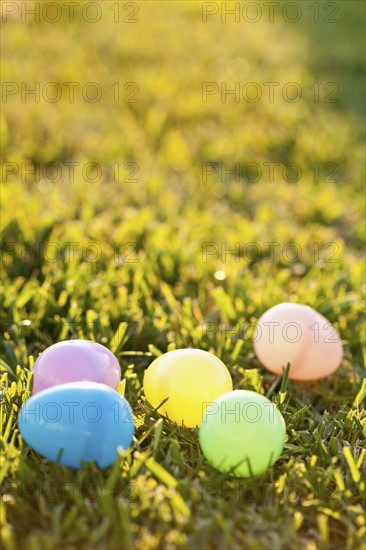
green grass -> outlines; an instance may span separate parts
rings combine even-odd
[[[314,24],[306,1],[301,3],[306,17],[294,25],[277,18],[274,23],[221,23],[217,17],[202,24],[200,2],[139,2],[139,24],[113,23],[109,2],[103,2],[104,16],[96,25],[84,22],[77,8],[73,25],[64,17],[56,24],[23,22],[15,16],[3,26],[3,81],[29,84],[53,82],[98,82],[103,88],[103,100],[88,104],[76,91],[75,102],[20,101],[20,94],[9,97],[2,110],[3,161],[41,167],[50,162],[78,162],[72,182],[65,167],[58,182],[9,175],[2,190],[3,208],[2,398],[1,533],[5,549],[96,548],[174,549],[179,548],[282,549],[365,549],[365,417],[362,406],[365,398],[363,297],[365,290],[363,249],[364,113],[363,2],[339,2],[339,24]],[[16,422],[20,407],[30,393],[32,366],[39,353],[54,342],[71,337],[97,340],[116,353],[122,368],[126,395],[136,414],[137,431],[133,448],[106,472],[86,464],[77,472],[51,463],[34,453],[21,439]],[[181,429],[149,409],[142,391],[143,372],[157,354],[187,345],[215,352],[229,367],[236,388],[256,389],[278,401],[287,424],[287,441],[281,459],[267,473],[254,480],[235,480],[212,469],[200,452],[196,430]],[[315,383],[288,383],[283,396],[280,381],[263,369],[254,355],[251,337],[254,324],[265,310],[282,301],[295,301],[313,306],[337,326],[346,350],[342,366],[332,377]],[[297,82],[303,91],[302,101],[286,103],[279,92],[274,102],[220,102],[218,94],[202,103],[202,83],[215,81],[231,87],[237,82]],[[251,175],[222,182],[219,174],[202,181],[203,162],[234,164],[259,163],[264,173],[256,183]],[[279,168],[272,183],[265,174],[265,162],[298,163],[303,173],[298,182],[287,182]],[[314,102],[310,86],[334,81],[339,86],[338,103]],[[122,94],[125,81],[139,85],[138,103],[115,103],[109,87],[119,81]],[[93,161],[103,168],[103,178],[93,183],[84,180],[81,167]],[[238,244],[257,243],[260,253],[224,254]],[[293,241],[302,249],[297,262],[281,253]],[[202,246],[209,242],[227,247],[203,260]],[[337,181],[324,181],[326,162],[338,165]],[[137,182],[129,183],[127,161],[138,165]],[[90,262],[87,244],[96,242],[100,258]],[[116,161],[121,167],[118,183],[110,166]],[[318,182],[310,166],[317,162],[321,168]],[[268,242],[279,243],[272,260]],[[76,243],[74,257],[70,256],[70,242]]]

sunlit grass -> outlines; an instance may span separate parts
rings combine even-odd
[[[360,27],[364,9],[362,2],[341,2],[338,25],[313,24],[309,15],[296,25],[280,20],[243,25],[216,19],[203,25],[200,2],[156,2],[139,2],[139,24],[111,24],[111,11],[96,24],[86,24],[76,8],[75,23],[22,23],[18,16],[3,25],[3,81],[33,84],[80,82],[79,91],[89,82],[97,82],[104,92],[101,101],[88,104],[77,90],[72,104],[66,94],[58,103],[22,101],[20,93],[9,97],[2,110],[2,136],[5,170],[19,165],[19,173],[5,177],[2,223],[3,255],[2,434],[1,482],[4,496],[1,512],[2,537],[5,548],[246,548],[361,548],[365,538],[364,501],[365,416],[362,411],[364,367],[363,353],[364,237],[362,193],[364,180],[362,46]],[[143,371],[157,354],[171,349],[188,346],[210,350],[222,358],[232,373],[235,388],[248,388],[278,398],[281,382],[263,370],[253,352],[251,332],[257,319],[268,308],[281,301],[296,301],[316,308],[337,326],[346,350],[343,365],[331,378],[313,384],[288,383],[283,409],[288,438],[281,460],[257,480],[233,480],[211,469],[201,455],[196,431],[180,429],[149,410],[142,392]],[[77,473],[44,460],[22,442],[16,425],[18,411],[30,392],[32,363],[44,348],[69,336],[97,340],[117,353],[125,382],[125,393],[134,408],[138,427],[134,447],[107,472],[88,464]],[[202,101],[203,82],[225,82],[228,89],[238,82],[281,82],[274,102],[221,101],[219,93]],[[330,81],[339,85],[338,103],[314,102],[314,81],[321,89]],[[21,174],[21,165],[42,171],[46,164],[58,162],[63,166],[59,180]],[[113,84],[119,81],[121,93],[126,82],[138,84],[138,103],[115,102]],[[294,81],[303,89],[303,98],[295,104],[282,100],[282,85]],[[302,169],[301,179],[291,182],[282,169],[294,162]],[[82,171],[88,163],[97,163],[103,174],[98,179]],[[263,173],[257,182],[252,172],[242,170],[250,164],[259,166]],[[204,163],[212,163],[217,173],[203,178]],[[239,181],[221,167],[233,170],[239,162],[241,174]],[[267,163],[277,163],[274,181],[270,181]],[[65,163],[76,163],[73,179]],[[296,243],[298,256],[294,259],[289,243]]]

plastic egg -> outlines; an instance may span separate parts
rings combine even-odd
[[[121,370],[117,358],[105,347],[97,343],[85,340],[70,340],[57,343],[49,347],[39,356],[34,365],[33,394],[53,386],[70,382],[87,381],[105,384],[110,387],[116,389],[120,381],[121,375]]]
[[[100,468],[105,468],[113,464],[119,454],[117,450],[119,446],[126,450],[131,446],[134,430],[134,423],[131,409],[126,399],[114,390],[104,385],[90,382],[79,382],[56,386],[43,391],[33,396],[26,401],[19,414],[18,424],[22,437],[35,451],[54,462],[59,459],[60,464],[76,469],[80,467],[81,462],[95,461]]]
[[[184,424],[187,427],[194,427],[200,424],[207,405],[220,395],[232,389],[232,382],[230,374],[223,362],[217,357],[210,353],[199,349],[179,349],[166,353],[154,360],[145,373],[144,384],[145,395],[150,404],[154,407],[158,407],[164,399],[169,398],[159,410],[160,413],[165,415],[180,425]]]
[[[343,356],[343,349],[341,341],[336,331],[329,321],[319,313],[308,306],[290,303],[283,303],[273,307],[263,314],[256,327],[254,338],[254,349],[259,360],[269,371],[282,376],[284,367],[290,362],[289,377],[296,380],[314,380],[326,377],[332,373],[340,366]]]
[[[212,466],[222,472],[231,474],[236,477],[248,477],[262,474],[275,463],[282,453],[286,435],[286,428],[284,420],[281,414],[274,404],[265,397],[255,392],[243,390],[235,390],[221,396],[212,403],[205,413],[199,432],[199,439],[202,452]]]

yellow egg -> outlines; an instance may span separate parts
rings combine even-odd
[[[212,354],[203,350],[193,349],[179,349],[166,353],[154,360],[145,373],[144,380],[144,389],[146,398],[153,407],[158,407],[165,398],[169,399],[159,408],[159,412],[180,425],[191,427],[199,426],[208,405],[221,395],[233,389],[230,373],[222,361]]]

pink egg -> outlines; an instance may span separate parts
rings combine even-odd
[[[34,368],[33,395],[45,389],[61,384],[84,381],[95,382],[104,384],[114,389],[118,386],[121,376],[120,366],[116,357],[105,347],[97,343],[84,340],[70,340],[57,343],[46,349],[38,358],[35,363]]]
[[[329,321],[319,313],[308,306],[290,303],[283,303],[275,306],[264,313],[257,323],[254,338],[254,348],[259,361],[269,370],[278,375],[283,375],[283,369],[289,361],[290,366],[289,378],[297,380],[314,380],[326,377],[332,373],[340,366],[343,356],[343,347],[339,336]]]

